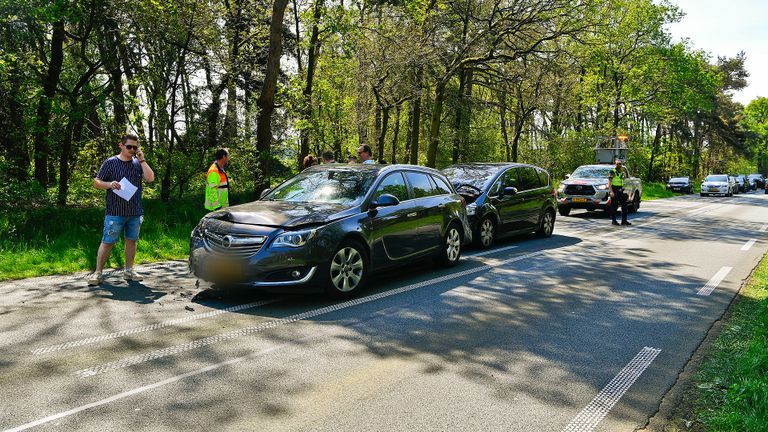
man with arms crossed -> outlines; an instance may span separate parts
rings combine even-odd
[[[88,281],[91,286],[100,285],[103,281],[102,271],[114,245],[119,239],[121,233],[125,234],[125,263],[124,278],[129,281],[139,281],[143,278],[133,270],[140,228],[143,218],[142,195],[142,179],[148,182],[154,181],[154,173],[146,161],[143,153],[139,148],[137,135],[132,134],[124,134],[119,145],[120,153],[104,161],[93,182],[94,188],[106,190],[106,211],[102,239],[97,256],[97,265],[96,270]],[[127,201],[114,192],[122,188],[120,181],[124,178],[138,189]]]

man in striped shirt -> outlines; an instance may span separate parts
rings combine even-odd
[[[94,188],[106,190],[106,211],[102,239],[97,256],[97,266],[96,270],[88,281],[90,286],[99,285],[103,282],[102,271],[114,245],[119,239],[121,233],[125,234],[125,263],[124,278],[129,281],[139,281],[143,278],[132,269],[136,253],[140,227],[143,221],[142,192],[142,180],[149,182],[154,181],[154,173],[146,161],[143,152],[139,149],[137,136],[133,134],[125,134],[119,143],[120,153],[104,161],[93,182]],[[127,181],[137,188],[134,194],[127,200],[114,192],[121,189],[123,181]]]

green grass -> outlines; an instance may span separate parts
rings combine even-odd
[[[711,345],[710,350],[695,376],[690,397],[697,430],[716,431],[768,431],[768,258],[764,258],[731,309],[730,314],[715,342]]]
[[[658,182],[643,182],[643,186],[642,195],[643,200],[653,200],[663,198],[667,198],[683,194],[670,191],[666,189],[666,184]]]
[[[104,208],[42,208],[17,210],[13,212],[0,213],[0,280],[4,280],[73,272],[94,269],[97,250],[100,244],[104,214]],[[173,259],[185,259],[188,255],[189,236],[192,229],[206,212],[202,204],[202,198],[195,197],[166,203],[151,199],[144,199],[145,218],[141,230],[136,262],[141,263]],[[124,265],[123,240],[114,247],[106,267],[120,267]],[[246,201],[246,197],[230,197],[232,204]]]

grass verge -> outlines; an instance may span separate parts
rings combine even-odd
[[[720,333],[711,345],[675,412],[672,420],[665,430],[671,432],[694,431],[709,431],[713,432],[728,431],[768,431],[768,257],[764,257],[748,283],[741,291],[726,315]]]
[[[56,208],[22,209],[12,212],[0,213],[0,280],[6,280],[74,272],[95,269],[96,256],[102,233],[104,212],[103,208]],[[143,263],[174,259],[185,259],[188,255],[189,236],[192,229],[206,212],[202,205],[202,199],[196,197],[167,202],[151,199],[144,199],[145,216],[141,229],[136,262]],[[114,247],[106,268],[124,266],[123,240]],[[246,201],[246,196],[229,198],[233,204]]]

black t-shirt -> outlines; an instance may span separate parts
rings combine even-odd
[[[123,161],[116,156],[106,159],[95,178],[108,182],[115,181],[120,182],[124,177],[138,188],[134,195],[127,201],[115,194],[113,190],[106,190],[106,215],[113,216],[139,216],[143,215],[142,199],[142,169],[139,160],[133,157],[130,161]]]

